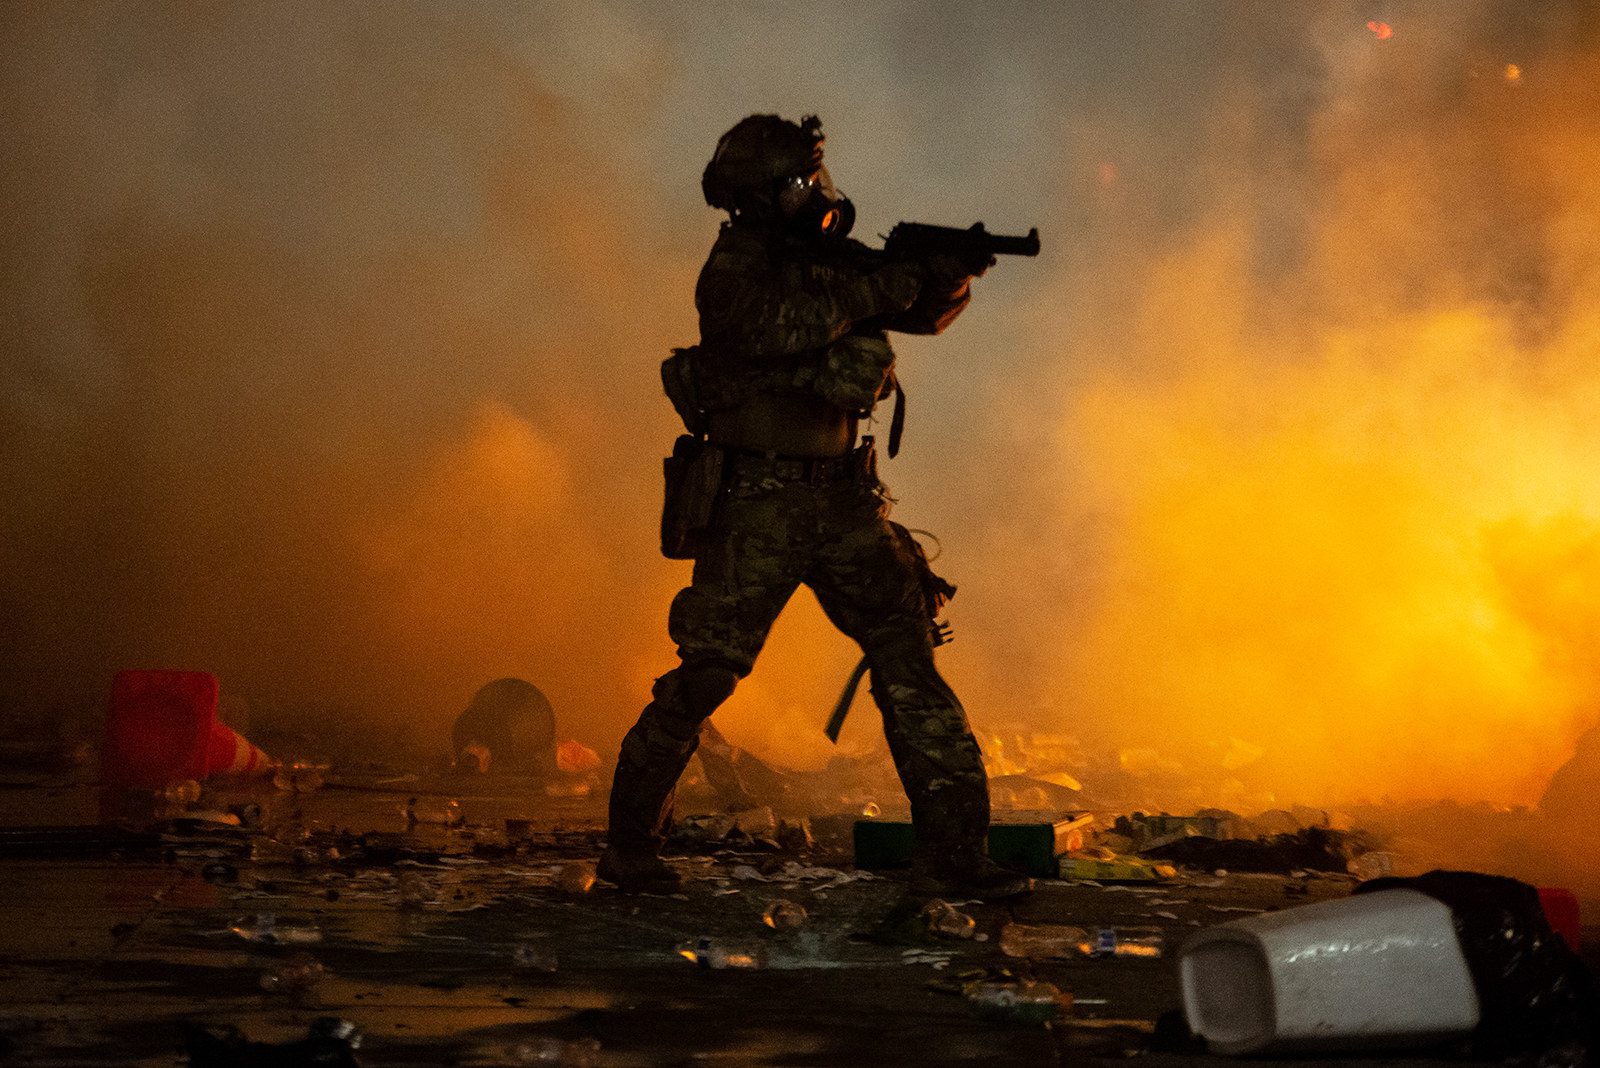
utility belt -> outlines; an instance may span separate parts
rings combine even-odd
[[[872,437],[868,436],[850,452],[838,457],[792,457],[766,451],[730,446],[711,446],[723,450],[727,470],[736,479],[746,481],[773,479],[784,482],[800,482],[815,486],[841,482],[862,482],[876,479],[876,453]]]
[[[707,544],[721,500],[732,486],[772,480],[818,486],[849,482],[877,484],[875,440],[867,435],[854,450],[840,457],[791,457],[764,451],[719,445],[687,433],[676,440],[672,455],[664,460],[665,497],[661,523],[661,550],[668,559],[695,559]]]

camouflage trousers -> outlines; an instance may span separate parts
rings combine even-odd
[[[655,682],[652,701],[624,739],[610,799],[610,842],[621,849],[658,849],[670,824],[675,786],[697,746],[700,724],[751,670],[776,617],[802,583],[812,589],[830,621],[860,645],[870,668],[871,694],[880,709],[889,749],[911,804],[918,854],[952,857],[985,853],[990,807],[986,773],[964,710],[934,665],[934,626],[924,586],[926,566],[909,534],[887,520],[888,504],[871,465],[871,453],[859,451],[843,472],[809,475],[796,464],[731,455],[728,483],[708,548],[696,559],[691,585],[675,596],[669,615],[669,633],[678,646],[680,666]]]

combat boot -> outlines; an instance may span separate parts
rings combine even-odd
[[[1031,893],[1034,888],[1033,880],[1027,876],[1003,867],[984,855],[968,855],[942,858],[923,856],[914,857],[911,868],[910,893],[915,896],[970,899],[985,901],[998,901]]]
[[[651,849],[625,849],[609,844],[598,859],[597,876],[628,893],[670,894],[680,890],[682,878]]]

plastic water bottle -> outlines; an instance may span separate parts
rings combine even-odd
[[[1051,983],[1023,980],[1014,982],[988,981],[976,983],[966,991],[967,1002],[973,1014],[985,1019],[1044,1024],[1057,1020],[1071,1000],[1070,994],[1065,995]]]
[[[976,929],[976,922],[974,918],[941,899],[933,899],[924,907],[923,917],[930,931],[944,937],[963,939],[973,939]]]
[[[1083,956],[1089,943],[1089,934],[1084,928],[1066,925],[1027,925],[1008,922],[999,935],[999,946],[1007,956],[1040,959],[1071,959]]]
[[[785,899],[778,899],[768,904],[763,914],[763,922],[770,928],[780,931],[790,930],[803,924],[807,914],[803,906]]]
[[[320,788],[324,783],[325,766],[303,761],[291,761],[278,766],[274,774],[273,782],[277,790],[294,793],[311,793]]]
[[[320,982],[324,974],[324,966],[308,953],[300,951],[275,964],[260,976],[259,985],[264,991],[294,994],[303,993]]]
[[[194,780],[183,780],[169,783],[162,792],[162,797],[169,805],[181,808],[199,801],[202,791],[200,783]]]
[[[564,1068],[592,1068],[599,1063],[600,1042],[596,1039],[585,1038],[568,1041],[555,1038],[543,1037],[520,1043],[513,1053],[519,1065],[552,1065]]]
[[[512,960],[513,966],[518,970],[528,972],[555,973],[558,969],[558,960],[556,952],[552,947],[540,940],[534,940],[518,944],[513,951]]]
[[[402,909],[421,909],[437,901],[439,897],[438,888],[425,876],[418,872],[412,871],[401,875],[397,881],[398,903]]]
[[[561,892],[574,896],[582,896],[591,890],[597,879],[596,865],[589,862],[572,862],[557,866],[555,873],[555,884]]]
[[[1086,955],[1097,958],[1114,957],[1160,958],[1164,951],[1164,938],[1159,927],[1102,927],[1097,930]]]
[[[708,969],[746,968],[755,969],[765,968],[767,961],[767,949],[764,943],[747,940],[714,939],[704,937],[681,944],[678,948],[678,955]]]
[[[248,941],[266,944],[310,944],[320,942],[322,938],[321,930],[314,925],[300,925],[280,923],[273,913],[260,913],[253,917],[247,917],[236,921],[230,928],[232,932]]]
[[[409,799],[402,812],[409,827],[419,824],[433,824],[448,827],[459,827],[464,821],[459,804],[454,799],[413,797]]]

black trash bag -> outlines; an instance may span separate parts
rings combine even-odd
[[[1457,938],[1480,1003],[1480,1023],[1468,1040],[1473,1056],[1500,1058],[1537,1053],[1560,1046],[1577,1044],[1592,1052],[1600,1052],[1600,991],[1580,958],[1549,925],[1535,887],[1511,878],[1476,873],[1435,870],[1414,878],[1385,877],[1362,883],[1354,894],[1411,888],[1436,899],[1451,909]]]

